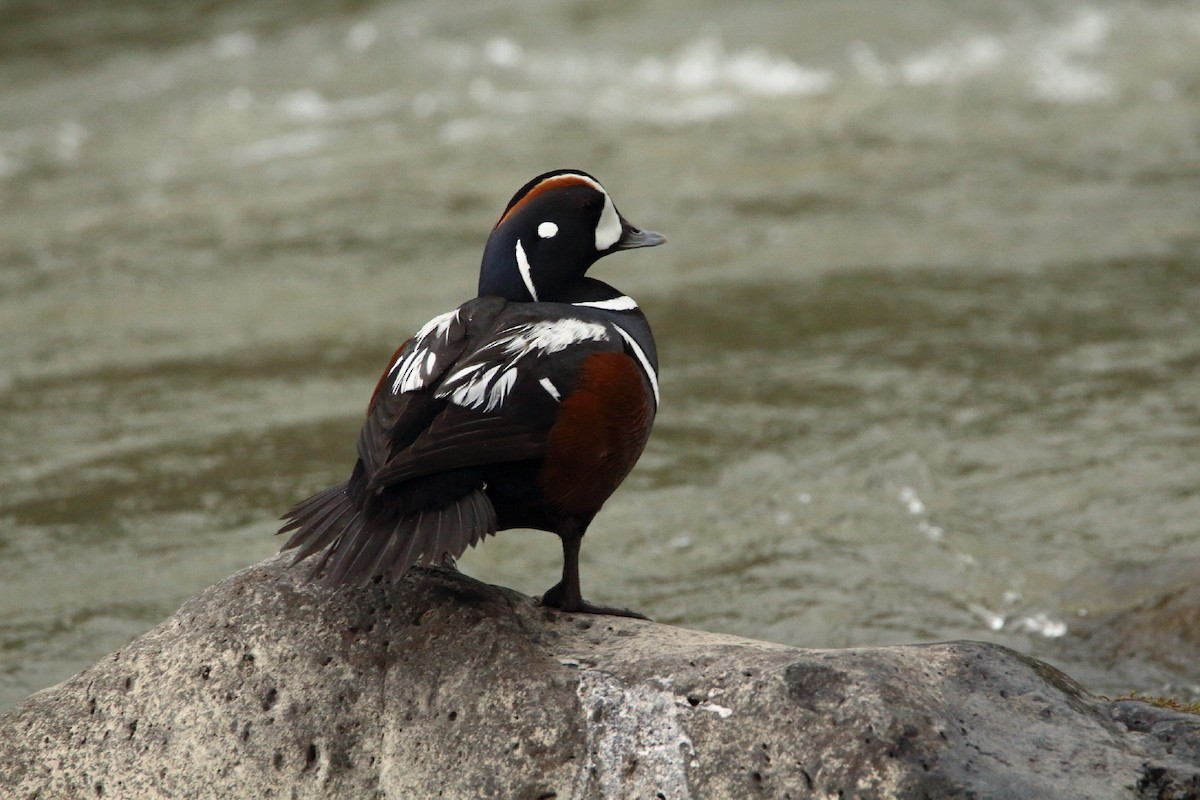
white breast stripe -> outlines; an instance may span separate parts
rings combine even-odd
[[[541,378],[539,383],[555,401],[561,400],[561,395],[553,383],[549,378]]]
[[[608,300],[580,302],[572,303],[573,306],[595,308],[603,310],[616,311],[628,311],[637,309],[638,305],[634,299],[628,296],[622,296]]]
[[[660,402],[660,396],[657,376],[645,353],[632,336],[619,326],[614,325],[618,332],[630,347],[637,359],[640,363],[651,385],[657,406]]]
[[[519,272],[526,287],[533,301],[538,301],[538,296],[532,278],[530,264],[521,242],[518,238],[516,245],[515,252]]]

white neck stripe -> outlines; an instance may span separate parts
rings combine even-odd
[[[632,336],[618,325],[614,325],[615,328],[629,346],[643,369],[651,385],[657,407],[660,403],[660,396],[658,383],[656,373],[645,353]]]
[[[628,296],[622,296],[611,299],[598,301],[575,302],[571,304],[578,307],[586,307],[612,311],[629,311],[638,309],[638,305],[634,299]]]
[[[537,302],[539,299],[535,288],[531,273],[531,267],[522,244],[518,238],[516,245],[515,252],[519,272],[524,283],[533,301]]]

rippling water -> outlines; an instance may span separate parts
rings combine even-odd
[[[467,18],[434,2],[278,5],[87,3],[53,14],[0,12],[0,708],[68,675],[154,624],[202,587],[274,551],[275,517],[292,502],[347,472],[364,403],[393,348],[424,320],[472,295],[483,238],[511,192],[540,170],[573,165],[598,174],[630,220],[669,234],[668,247],[605,260],[596,273],[639,298],[654,324],[662,355],[664,406],[644,461],[594,524],[583,553],[585,590],[593,599],[636,607],[663,621],[810,646],[845,646],[969,637],[999,641],[1051,660],[1096,689],[1200,695],[1196,638],[1153,615],[1158,600],[1194,578],[1200,546],[1200,9],[1189,3],[692,3],[601,3],[482,5]],[[552,535],[509,531],[467,556],[465,571],[536,594],[555,581],[560,555]],[[1122,651],[1104,638],[1107,622],[1128,611],[1158,645]]]

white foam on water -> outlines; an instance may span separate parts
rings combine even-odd
[[[378,27],[370,21],[362,21],[353,25],[346,34],[345,45],[348,50],[357,53],[363,53],[370,49],[377,41],[379,37]]]
[[[1034,46],[1030,59],[1030,82],[1035,95],[1044,100],[1072,103],[1085,102],[1107,99],[1116,93],[1115,83],[1104,71],[1082,62],[1082,58],[1100,53],[1109,40],[1113,25],[1110,16],[1095,9],[1082,9],[1070,20],[1064,24],[1053,28]]]
[[[1116,93],[1116,81],[1097,62],[1104,61],[1114,25],[1111,15],[1095,9],[1082,9],[1060,24],[1043,29],[1018,29],[997,33],[981,33],[939,43],[890,62],[878,55],[876,47],[865,41],[856,41],[847,46],[847,59],[852,70],[861,78],[881,87],[899,86],[922,87],[957,84],[973,79],[992,80],[999,83],[1014,82],[1025,86],[1030,95],[1045,102],[1080,103],[1106,100]]]
[[[1068,626],[1064,621],[1053,619],[1043,612],[1039,612],[1030,616],[1022,617],[1014,622],[1014,627],[1018,630],[1039,635],[1046,638],[1059,638],[1067,634]]]
[[[236,31],[217,36],[213,41],[211,47],[212,56],[219,60],[229,60],[245,58],[254,54],[257,49],[257,41],[254,35],[247,31]]]
[[[1159,61],[1184,69],[1162,53],[1182,52],[1200,44],[1200,16],[1149,8],[1114,10],[1084,7],[1039,20],[1013,15],[1008,22],[968,18],[906,51],[896,47],[900,39],[887,29],[867,25],[847,27],[841,58],[818,52],[804,38],[783,46],[776,40],[733,46],[728,43],[734,32],[718,33],[715,24],[693,39],[657,46],[600,45],[584,54],[559,37],[498,35],[477,40],[437,37],[413,18],[387,24],[365,16],[342,30],[338,43],[343,52],[380,54],[400,38],[409,59],[433,69],[437,93],[418,87],[359,97],[337,97],[302,87],[276,97],[276,107],[295,123],[314,125],[361,119],[386,120],[398,114],[422,119],[436,117],[441,142],[454,145],[508,132],[531,116],[572,117],[594,123],[648,122],[670,128],[694,125],[760,110],[775,113],[808,106],[817,99],[857,93],[871,89],[914,89],[963,86],[963,93],[983,88],[994,96],[1021,97],[1059,105],[1083,105],[1107,102],[1140,79],[1147,94],[1167,102],[1178,96],[1184,78],[1171,73],[1129,77],[1128,71],[1149,68]],[[208,52],[218,61],[267,58],[272,48],[246,32],[235,32],[212,39]],[[1169,32],[1171,43],[1150,51],[1146,44]],[[1129,62],[1137,53],[1146,53],[1147,67]],[[872,38],[852,38],[860,28]]]
[[[830,71],[807,68],[784,56],[772,53],[760,46],[732,53],[727,52],[721,40],[715,37],[706,37],[689,44],[672,57],[647,57],[638,63],[633,76],[646,85],[654,87],[664,86],[678,91],[689,92],[731,89],[762,96],[811,95],[828,92],[836,79]]]
[[[301,130],[255,142],[240,148],[234,152],[234,162],[243,165],[260,164],[281,159],[302,157],[314,153],[325,145],[327,137],[321,130]]]
[[[503,67],[514,67],[521,63],[524,57],[524,49],[518,44],[510,39],[502,37],[490,39],[484,46],[484,55],[491,64]]]
[[[320,120],[328,116],[330,104],[321,94],[314,90],[308,89],[303,89],[284,95],[279,102],[280,108],[287,116],[304,121],[313,121]]]

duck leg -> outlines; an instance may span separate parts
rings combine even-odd
[[[559,534],[562,542],[564,559],[562,580],[540,598],[540,605],[568,612],[612,615],[643,619],[650,619],[644,615],[630,609],[593,604],[584,600],[581,594],[578,558],[583,532],[578,525],[572,524]]]

